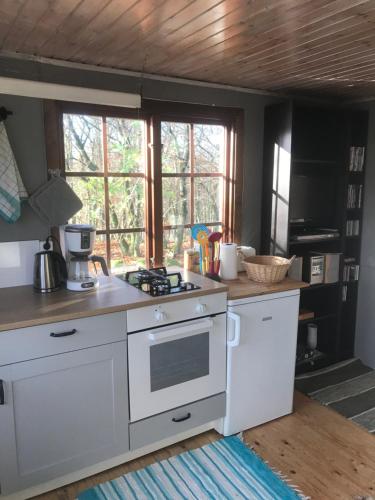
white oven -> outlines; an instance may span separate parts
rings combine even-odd
[[[133,422],[183,405],[225,391],[226,386],[226,313],[167,325],[136,332],[128,335],[129,388],[130,396],[130,420]]]

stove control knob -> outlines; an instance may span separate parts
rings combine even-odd
[[[158,309],[158,310],[155,311],[154,316],[157,321],[165,321],[167,318],[167,314],[163,311]]]
[[[195,312],[200,314],[205,312],[207,309],[207,308],[206,304],[200,303],[198,303],[195,308]]]

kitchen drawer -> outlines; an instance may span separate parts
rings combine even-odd
[[[13,363],[76,350],[99,345],[106,344],[126,339],[126,312],[109,314],[77,319],[8,331],[0,333],[0,366]],[[50,336],[52,332],[56,334],[71,331],[75,329],[76,333],[66,336],[56,337]]]
[[[130,442],[130,449],[134,450],[182,432],[192,429],[208,422],[213,421],[225,415],[226,397],[226,393],[222,393],[181,407],[129,424]],[[189,416],[189,418],[183,418]]]
[[[207,295],[192,298],[166,302],[152,306],[148,306],[136,309],[132,309],[127,312],[127,326],[128,332],[136,331],[185,320],[191,320],[200,317],[226,312],[227,308],[227,296],[226,292]]]

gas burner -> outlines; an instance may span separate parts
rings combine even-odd
[[[182,278],[181,273],[177,272],[173,273],[168,273],[166,267],[161,267],[148,270],[143,268],[120,275],[116,276],[152,296],[160,296],[199,289],[200,287],[190,282],[185,282]]]
[[[150,283],[150,289],[149,293],[153,296],[166,295],[170,293],[171,285],[169,280],[168,279],[164,279],[154,278]]]
[[[148,280],[152,279],[152,276],[146,271],[141,271],[137,272],[137,278],[140,280]]]

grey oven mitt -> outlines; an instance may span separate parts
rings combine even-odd
[[[43,221],[51,226],[58,226],[64,224],[76,213],[83,207],[82,202],[65,180],[62,177],[54,176],[44,184],[34,193],[29,197],[29,204]]]

